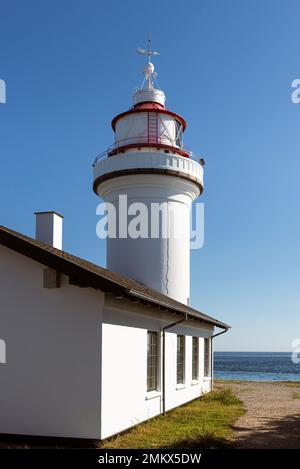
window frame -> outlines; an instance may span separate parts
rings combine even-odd
[[[183,146],[183,128],[182,123],[177,120],[175,120],[175,145],[182,149]]]
[[[211,339],[209,338],[204,338],[204,377],[210,377],[211,371]]]
[[[192,381],[198,381],[199,379],[199,337],[195,336],[193,336],[192,339]],[[196,352],[196,357],[195,355]]]
[[[158,332],[151,330],[147,330],[147,357],[146,380],[146,389],[148,394],[154,392],[159,391],[159,369],[160,357],[160,339],[159,341],[160,336]],[[156,338],[156,344],[154,344],[155,350],[154,354],[149,355],[149,337],[151,336]],[[149,359],[151,356],[152,362],[149,367]],[[149,386],[149,382],[151,383],[154,379],[153,385]],[[149,375],[150,369],[155,370]]]
[[[181,385],[185,384],[185,360],[186,352],[185,335],[179,334],[177,334],[176,341],[176,383],[177,385]],[[182,339],[182,343],[179,349],[179,346],[178,348],[179,343]],[[180,352],[181,359],[179,362],[179,353]],[[179,372],[180,374],[180,379],[179,376]],[[179,366],[180,364],[180,368],[179,370]]]

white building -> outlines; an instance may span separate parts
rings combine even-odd
[[[6,348],[6,363],[0,363],[0,433],[63,437],[103,439],[196,398],[212,389],[212,340],[216,326],[226,333],[229,326],[190,307],[189,290],[189,221],[191,204],[203,190],[203,166],[183,148],[182,135],[186,124],[182,117],[166,109],[164,93],[153,86],[154,67],[149,60],[144,70],[146,86],[134,93],[132,109],[117,116],[112,123],[116,136],[116,143],[94,163],[94,191],[119,211],[118,197],[125,194],[130,204],[142,203],[150,210],[152,203],[165,203],[168,236],[133,238],[121,236],[117,225],[118,236],[107,240],[107,270],[62,251],[62,217],[54,212],[37,213],[36,240],[4,227],[0,227],[0,336]],[[178,227],[184,227],[179,240],[175,235]]]

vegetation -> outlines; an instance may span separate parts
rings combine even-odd
[[[290,387],[300,387],[300,381],[287,381],[285,382],[281,382],[281,384],[285,384]]]
[[[288,386],[289,387],[300,387],[300,380],[298,381],[263,381],[243,380],[215,380],[213,381],[217,384],[242,384],[246,383],[251,384],[255,384],[260,383],[265,384],[284,385]]]
[[[294,392],[292,395],[294,399],[300,399],[300,392]]]
[[[230,389],[228,388],[218,391],[214,391],[169,412],[164,416],[159,416],[139,425],[124,433],[111,438],[98,444],[100,448],[169,448],[221,448],[229,445],[229,439],[232,433],[232,426],[238,417],[244,413],[243,403],[236,397],[235,397]]]

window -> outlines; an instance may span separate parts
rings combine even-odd
[[[148,331],[147,336],[147,392],[153,391],[158,389],[158,336],[157,332]]]
[[[185,337],[182,335],[177,335],[177,384],[185,383],[184,382],[185,360]]]
[[[176,128],[175,144],[179,147],[182,148],[182,124],[176,120],[175,122]]]
[[[204,341],[204,376],[209,376],[210,374],[210,340],[209,338],[205,338]]]
[[[192,380],[198,380],[199,375],[198,371],[199,367],[199,342],[198,337],[192,337]]]

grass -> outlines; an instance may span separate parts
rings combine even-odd
[[[217,384],[242,384],[246,382],[249,383],[255,383],[255,381],[245,380],[230,380],[214,379],[214,383]]]
[[[287,381],[285,382],[281,382],[281,384],[285,384],[289,387],[300,387],[300,380],[299,382]]]
[[[289,387],[300,387],[300,381],[262,381],[242,380],[220,380],[222,379],[213,381],[217,384],[246,384],[244,383],[252,384],[256,384],[260,383],[267,384],[281,385],[285,385]]]
[[[236,397],[235,397],[230,389],[226,388],[219,391],[214,391],[202,397],[182,406],[168,412],[166,416],[159,416],[137,426],[125,433],[121,434],[99,443],[99,448],[150,448],[223,448],[229,445],[229,439],[232,433],[232,426],[236,419],[244,413],[243,403]]]
[[[286,385],[288,387],[296,387],[296,388],[300,387],[300,381],[273,381],[275,382],[270,382],[276,385],[278,384],[281,385]]]
[[[300,399],[300,392],[294,392],[292,395],[293,398],[296,399]]]

